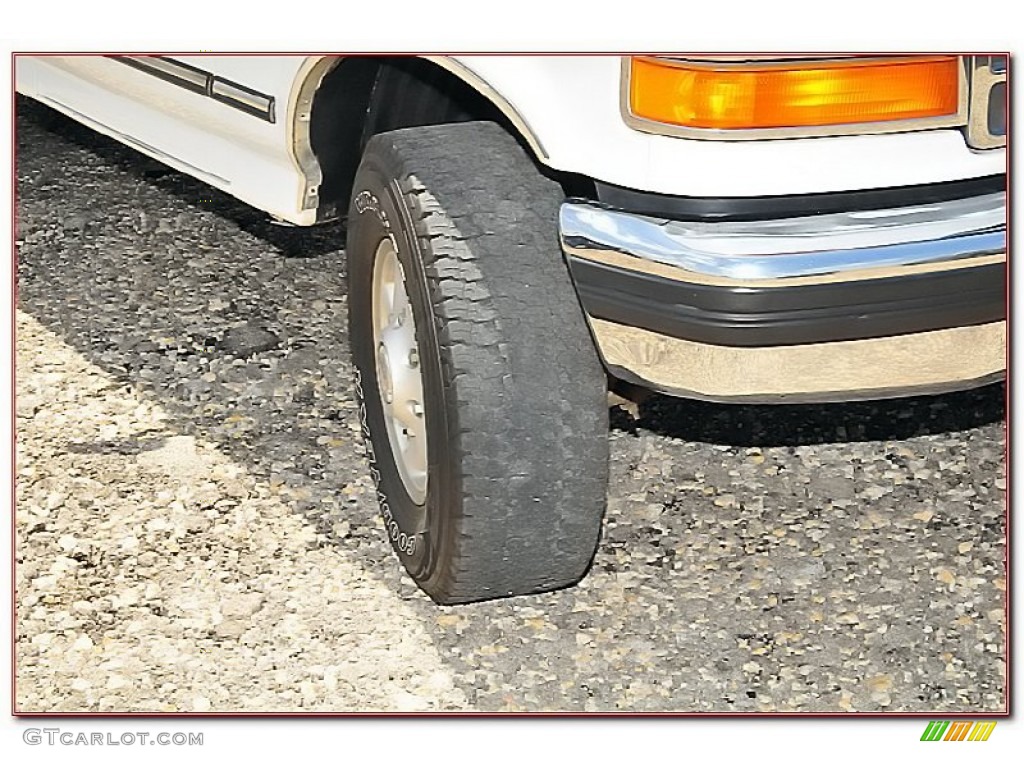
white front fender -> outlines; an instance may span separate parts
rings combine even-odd
[[[643,133],[627,126],[620,112],[621,57],[604,55],[480,56],[431,57],[488,95],[488,89],[500,97],[496,102],[528,138],[540,161],[553,168],[588,176],[608,183],[656,193],[696,196],[748,196],[802,194],[923,184],[1005,173],[1005,150],[971,151],[958,128],[892,134],[733,142],[689,139]]]

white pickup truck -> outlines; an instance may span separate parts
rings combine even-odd
[[[388,537],[411,576],[436,602],[453,603],[553,589],[576,582],[588,567],[599,537],[607,489],[607,388],[625,382],[662,393],[727,402],[803,402],[892,397],[973,387],[1003,377],[1006,363],[1007,57],[998,55],[756,56],[88,56],[17,56],[17,90],[286,222],[304,227],[345,216],[351,342],[366,443]]]

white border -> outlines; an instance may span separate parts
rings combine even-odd
[[[564,50],[840,51],[873,50],[1013,50],[1018,40],[1012,2],[987,3],[977,14],[962,2],[896,3],[889,0],[860,0],[851,3],[734,1],[698,5],[690,2],[600,4],[593,2],[417,2],[402,0],[365,4],[313,1],[280,5],[257,19],[257,6],[181,0],[161,7],[159,28],[145,29],[151,11],[136,2],[49,2],[8,8],[3,26],[5,51],[220,50],[226,51],[363,50],[405,51]],[[25,728],[57,726],[82,730],[203,730],[208,744],[198,751],[169,748],[145,751],[146,763],[178,766],[183,759],[205,765],[276,765],[307,761],[338,766],[401,763],[419,766],[472,764],[517,765],[681,765],[687,763],[725,765],[862,765],[873,758],[883,765],[963,766],[970,759],[1000,763],[1021,752],[1023,729],[1017,719],[1000,721],[988,743],[920,743],[925,719],[730,719],[660,720],[260,720],[74,721],[7,720],[2,729],[9,759],[45,765],[70,759],[85,765],[139,765],[137,749],[32,747],[21,741]],[[10,270],[0,267],[1,360],[10,360]],[[6,648],[10,636],[9,527],[3,524],[3,628]],[[0,423],[10,436],[10,387],[7,367],[0,379]],[[0,504],[9,499],[9,440],[0,440],[3,483]],[[4,100],[3,141],[10,145],[10,101]],[[4,214],[0,237],[9,252],[10,223]],[[9,652],[1,663],[5,694],[9,689]],[[4,184],[3,211],[10,211],[10,187]],[[1,74],[10,83],[10,58],[5,57]],[[1014,526],[1013,549],[1020,552],[1019,526]],[[1013,638],[1020,637],[1019,617],[1014,621]],[[1019,671],[1012,691],[1021,696]],[[1014,480],[1022,451],[1017,445]]]

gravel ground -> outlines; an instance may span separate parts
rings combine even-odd
[[[17,707],[19,711],[483,710],[488,711],[1002,711],[1005,707],[1004,389],[998,386],[942,397],[831,406],[727,407],[656,398],[646,403],[638,421],[617,410],[613,413],[611,484],[605,531],[592,570],[578,587],[551,594],[451,608],[436,607],[402,574],[382,532],[359,437],[345,329],[345,281],[341,229],[297,230],[271,226],[262,214],[21,99],[17,102],[18,235],[17,400]]]

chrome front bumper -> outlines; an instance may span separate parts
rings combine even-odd
[[[665,392],[713,400],[774,401],[819,401],[887,397],[964,388],[1000,378],[1005,368],[1006,194],[993,193],[957,200],[876,210],[753,221],[680,221],[638,215],[578,199],[564,203],[559,214],[562,245],[603,359],[613,375]]]

